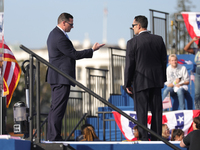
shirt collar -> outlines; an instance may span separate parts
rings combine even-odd
[[[57,26],[66,36],[66,32],[61,28],[57,25]]]
[[[139,34],[144,32],[148,32],[150,31],[144,30],[139,33]]]

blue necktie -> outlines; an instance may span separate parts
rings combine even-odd
[[[68,35],[66,33],[66,37],[69,39]]]

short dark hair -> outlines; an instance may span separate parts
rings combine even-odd
[[[148,21],[146,17],[144,16],[138,15],[140,16],[137,16],[134,18],[136,22],[138,22],[141,26],[141,27],[146,29],[148,25]]]
[[[172,132],[171,141],[175,141],[176,134],[178,136],[184,135],[184,134],[183,130],[179,129],[173,129]]]
[[[196,128],[199,129],[200,129],[200,116],[196,117],[193,119],[193,122],[196,124]]]
[[[138,126],[136,124],[133,128],[134,130],[138,130]]]
[[[200,48],[200,38],[198,41],[198,48]]]
[[[73,16],[71,14],[67,13],[63,13],[59,15],[61,16],[58,17],[58,24],[62,22],[63,21],[69,21],[69,18],[72,18],[73,20]]]

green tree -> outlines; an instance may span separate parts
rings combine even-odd
[[[176,6],[177,12],[176,13],[186,12],[190,12],[192,8],[196,8],[194,7],[196,6],[192,5],[192,1],[190,0],[177,0],[177,8]]]

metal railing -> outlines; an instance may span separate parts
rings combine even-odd
[[[106,79],[107,81],[107,76],[108,70],[106,69],[101,69],[86,67],[87,71],[88,78],[87,83],[88,83],[87,87],[91,90],[93,91],[102,97],[102,98],[107,99],[107,94],[108,96],[107,89],[107,84]],[[96,99],[90,95],[89,98],[89,108],[90,106],[89,113],[91,115],[95,115],[98,109],[98,107],[104,107],[105,105],[100,102]]]
[[[25,52],[29,53],[30,59],[30,71],[29,69],[30,77],[30,88],[29,92],[30,98],[29,121],[29,139],[32,143],[33,141],[33,132],[32,134],[33,128],[33,114],[32,110],[33,102],[33,57],[36,58],[36,65],[37,63],[36,69],[36,73],[37,77],[36,82],[37,87],[36,92],[36,104],[39,105],[40,105],[39,100],[40,89],[39,82],[40,79],[39,76],[40,62],[46,65],[54,70],[63,76],[68,79],[76,85],[82,89],[86,92],[90,94],[97,99],[103,103],[119,113],[128,119],[136,124],[140,127],[144,129],[148,132],[154,136],[158,139],[162,141],[166,144],[172,148],[176,150],[180,150],[180,149],[171,143],[164,139],[153,131],[141,124],[130,116],[115,106],[110,103],[106,100],[95,93],[80,83],[75,80],[71,77],[58,69],[53,65],[48,62],[44,59],[39,56],[24,46],[20,44],[20,48],[24,50]],[[37,127],[38,135],[36,138],[35,142],[40,143],[41,143],[40,124],[40,107],[41,106],[36,106],[37,114]]]
[[[85,118],[87,115],[87,113],[85,113],[76,125],[73,129],[69,135],[66,139],[66,141],[70,140],[70,138],[74,132],[82,122]]]
[[[118,131],[120,130],[116,130],[120,128],[118,128],[114,118],[113,119],[109,119],[109,117],[105,115],[109,115],[111,114],[112,116],[112,112],[107,111],[103,111],[101,112],[97,112],[98,116],[97,120],[98,130],[98,137],[99,135],[99,128],[100,124],[99,119],[100,114],[102,114],[102,124],[103,128],[102,126],[103,130],[103,141],[120,141],[124,140],[122,138],[122,132],[120,131],[120,138],[118,138],[119,133],[116,131]],[[111,132],[112,131],[113,123],[114,125],[114,140]],[[108,138],[106,138],[106,132],[107,134],[109,133],[109,140],[107,140]],[[107,132],[106,131],[107,128],[109,132]]]
[[[152,34],[156,34],[162,36],[162,37],[164,40],[166,47],[167,49],[168,47],[168,27],[169,17],[169,13],[155,10],[151,9],[149,9],[150,13],[150,18],[151,28],[151,32]]]
[[[81,120],[80,124],[79,121],[83,116],[86,116],[84,112],[87,112],[89,109],[86,107],[84,107],[84,102],[86,99],[85,93],[84,91],[74,90],[69,91],[72,93],[69,98],[68,100],[68,104],[66,110],[62,123],[62,129],[61,134],[63,138],[63,139],[74,140],[74,134],[70,133],[72,129],[73,130],[74,130],[74,126],[76,126],[76,129],[80,129],[80,126],[84,124],[85,124],[85,120]],[[40,124],[41,132],[41,139],[46,141],[47,139],[47,130],[48,114],[40,113],[40,116],[44,116],[47,118],[42,117],[44,121],[41,121],[41,126]],[[38,122],[34,120],[38,120],[36,118],[36,113],[34,113],[33,122],[33,128],[36,128],[36,124]],[[37,133],[37,129],[36,129],[33,135],[33,137],[36,137]],[[78,125],[78,126],[75,125],[79,124]],[[40,120],[42,120],[41,118]]]
[[[111,80],[110,78],[111,84],[111,94],[121,94],[120,90],[120,86],[123,85],[124,85],[124,77],[125,61],[125,57],[126,51],[125,49],[115,48],[110,47],[110,74]]]
[[[84,114],[88,112],[88,108],[85,107],[86,95],[87,94],[83,91],[77,90],[72,90],[70,91],[70,95],[69,97],[65,114],[63,121],[63,125],[62,132],[63,138],[66,139],[69,135],[69,134],[74,127],[78,122],[78,121]],[[71,139],[73,139],[73,136],[71,136]]]

